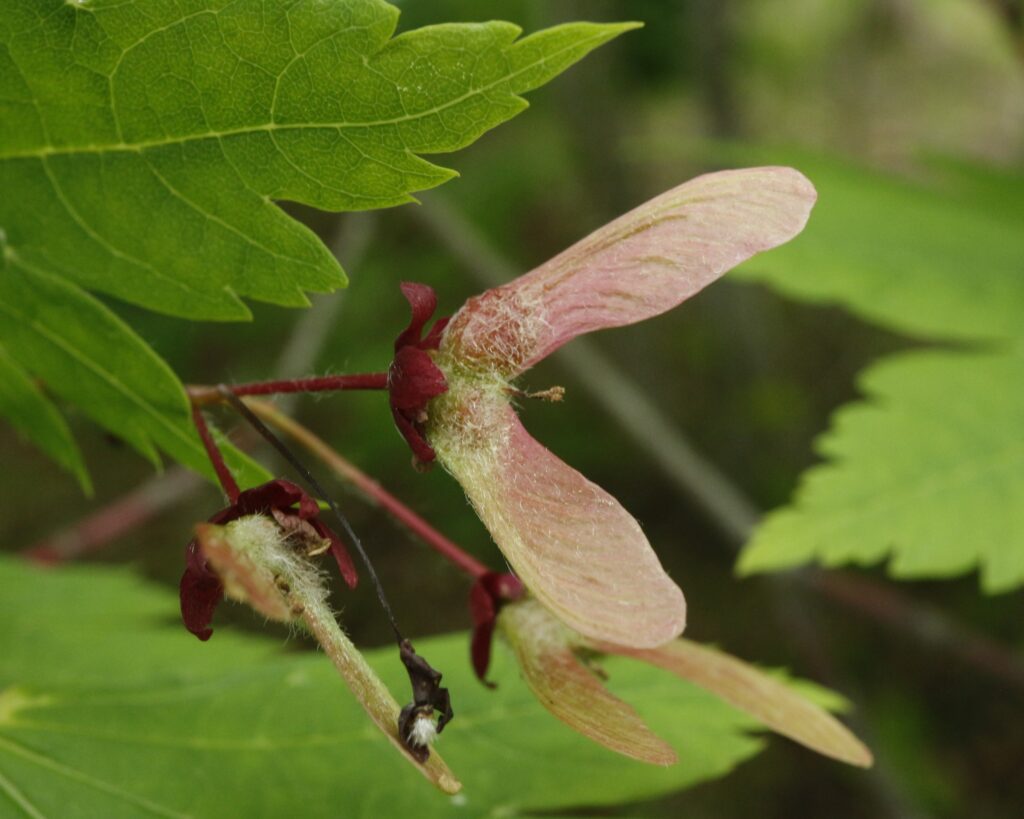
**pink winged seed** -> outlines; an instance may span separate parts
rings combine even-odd
[[[676,637],[684,629],[686,609],[682,592],[666,574],[636,520],[611,496],[542,446],[525,429],[503,396],[482,393],[467,402],[474,428],[431,437],[445,466],[462,485],[480,517],[522,582],[544,605],[570,627],[586,636],[635,647],[654,647]],[[461,438],[461,452],[452,451],[451,438]]]
[[[766,167],[711,173],[689,181],[653,199],[598,230],[528,274],[468,301],[448,326],[443,345],[452,358],[469,366],[478,365],[510,378],[522,372],[576,336],[596,330],[631,324],[671,309],[752,255],[787,242],[802,230],[817,196],[812,185],[802,174],[788,167]]]

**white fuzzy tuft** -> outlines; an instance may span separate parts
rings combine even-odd
[[[329,594],[326,582],[327,574],[312,563],[288,543],[288,538],[274,519],[265,514],[256,514],[239,518],[224,527],[232,548],[249,560],[262,574],[264,583],[273,586],[278,579],[283,579],[292,590],[296,598],[305,601],[306,606],[315,601],[317,605],[326,605]],[[240,599],[246,600],[244,593]]]
[[[410,744],[416,747],[429,747],[436,740],[437,734],[436,725],[433,718],[421,715],[415,719],[412,727],[409,732],[409,740]]]

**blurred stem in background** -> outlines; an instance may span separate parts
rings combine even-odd
[[[689,7],[691,21],[689,29],[696,34],[691,39],[697,64],[696,71],[700,86],[701,98],[708,116],[708,129],[711,136],[723,139],[737,139],[743,135],[731,74],[734,58],[733,15],[735,11],[734,3],[729,0],[693,0]]]
[[[1015,40],[1019,54],[1024,60],[1024,4],[1019,0],[986,0],[996,11],[1007,27]]]

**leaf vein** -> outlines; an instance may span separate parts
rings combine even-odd
[[[42,157],[41,163],[45,173],[50,182],[59,202],[75,223],[94,241],[115,257],[144,269],[151,273],[157,278],[191,295],[203,295],[176,278],[162,273],[152,265],[118,248],[109,240],[95,230],[69,201],[51,169],[46,157]]]
[[[21,791],[0,772],[0,787],[17,806],[23,810],[25,814],[33,819],[46,819],[45,815],[35,807]]]
[[[0,736],[0,749],[50,771],[76,781],[124,801],[142,808],[154,815],[175,819],[190,819],[187,815],[164,807],[77,769],[59,762],[52,758],[31,750],[9,738]]]
[[[303,266],[315,268],[315,265],[306,260],[284,254],[262,243],[253,237],[240,230],[215,214],[208,211],[192,199],[172,185],[168,179],[161,174],[150,159],[146,159],[147,166],[158,180],[171,194],[197,213],[236,235],[246,243],[261,250],[274,257]]]

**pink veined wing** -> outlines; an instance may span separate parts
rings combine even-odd
[[[579,334],[630,324],[671,309],[756,253],[783,244],[801,231],[817,196],[813,187],[803,175],[790,168],[766,167],[710,173],[685,183],[649,201],[598,230],[528,274],[469,300],[453,318],[444,336],[443,347],[452,358],[471,368],[475,364],[513,378]]]
[[[597,644],[595,648],[632,657],[662,668],[709,691],[740,710],[752,715],[770,729],[820,753],[851,765],[870,767],[873,763],[872,753],[851,731],[823,708],[809,700],[783,681],[737,658],[711,647],[680,639],[655,648],[640,650]]]
[[[469,428],[450,427],[430,437],[444,465],[462,485],[480,517],[520,579],[535,596],[562,621],[586,636],[639,648],[657,646],[679,635],[685,626],[686,605],[681,591],[665,572],[636,520],[610,495],[542,446],[525,430],[512,407],[501,395],[483,393],[467,397]]]

